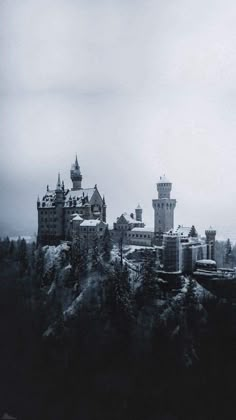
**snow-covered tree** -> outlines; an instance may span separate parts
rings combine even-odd
[[[24,275],[26,272],[28,268],[28,262],[29,264],[28,258],[27,245],[25,239],[23,238],[24,239],[20,240],[18,247],[18,255],[19,265],[20,275]]]
[[[224,265],[227,267],[231,267],[233,263],[232,244],[231,246],[230,238],[229,240],[228,238],[225,244],[224,251]]]
[[[128,269],[126,265],[122,266],[117,262],[114,266],[114,268],[109,274],[104,284],[105,304],[109,318],[113,325],[122,333],[128,333],[133,319],[133,304],[132,293],[130,285],[129,273]]]
[[[86,250],[81,246],[80,240],[77,236],[73,241],[72,244],[71,251],[71,255],[72,275],[75,281],[79,281],[81,277],[87,270],[88,257],[87,254]]]
[[[99,251],[98,236],[96,235],[93,241],[92,253],[91,258],[92,266],[92,268],[95,272],[98,268],[99,264],[99,255],[100,255]]]
[[[159,295],[160,291],[158,284],[158,278],[157,273],[156,260],[155,256],[146,250],[144,262],[141,269],[141,277],[142,281],[141,285],[137,290],[136,294],[136,298],[138,306],[147,306],[153,302]]]
[[[112,245],[110,233],[108,227],[107,227],[104,233],[102,244],[103,252],[103,257],[104,261],[109,261],[111,256]]]

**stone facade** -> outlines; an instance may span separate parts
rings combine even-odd
[[[126,213],[122,213],[120,217],[119,216],[114,224],[113,222],[113,230],[111,230],[111,236],[114,242],[118,242],[121,238],[125,242],[123,243],[128,243],[128,234],[132,229],[137,228],[143,228],[145,225],[143,221],[142,220],[142,210],[140,206],[138,206],[135,210],[135,217],[133,213],[130,214]]]
[[[96,238],[100,244],[104,236],[105,232],[108,227],[106,223],[100,220],[91,219],[89,220],[83,220],[79,215],[75,215],[72,220],[72,238],[79,238],[82,248],[90,249],[94,244]]]
[[[180,272],[190,274],[195,270],[196,261],[200,259],[205,259],[207,256],[207,251],[208,245],[204,239],[200,238],[194,226],[190,227],[179,226],[176,230],[171,230],[166,234],[163,235],[163,260],[164,270],[170,272]]]
[[[72,215],[77,214],[83,219],[90,220],[92,219],[106,222],[106,207],[105,198],[101,196],[96,185],[92,188],[82,188],[82,175],[78,163],[77,156],[76,161],[72,166],[70,171],[72,183],[73,184],[71,189],[66,189],[63,182],[60,179],[60,174],[58,177],[58,181],[55,190],[50,190],[48,186],[46,193],[40,201],[39,197],[37,202],[38,216],[38,242],[42,244],[56,244],[63,240],[71,240],[72,236]]]
[[[173,272],[177,273],[182,271],[182,252],[181,241],[179,235],[174,233],[167,233],[163,235],[163,265],[164,271],[169,272]]]
[[[134,245],[147,246],[151,246],[153,245],[154,233],[153,228],[143,227],[136,227],[127,233],[127,240],[129,244]]]

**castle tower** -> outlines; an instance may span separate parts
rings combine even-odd
[[[215,260],[215,246],[216,230],[211,227],[205,231],[207,248],[207,259],[210,259]]]
[[[82,176],[78,162],[77,155],[76,156],[75,163],[73,164],[72,165],[70,173],[71,178],[73,185],[72,191],[73,190],[78,190],[82,189],[82,185],[81,187],[82,181]]]
[[[163,234],[174,228],[174,210],[176,206],[176,200],[170,198],[172,187],[172,183],[164,176],[160,177],[160,181],[157,183],[158,199],[153,199],[152,203],[154,211],[154,229],[156,237],[158,242],[161,242]]]
[[[139,203],[137,207],[135,210],[135,216],[136,220],[142,222],[142,211],[143,211]]]

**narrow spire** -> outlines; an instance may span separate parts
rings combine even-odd
[[[57,188],[61,188],[60,174],[59,172],[58,175],[58,179],[57,184]]]
[[[75,169],[79,169],[78,158],[77,160],[77,155],[76,153],[75,165]]]

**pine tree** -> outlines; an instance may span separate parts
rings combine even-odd
[[[4,238],[6,239],[1,240],[0,247],[0,258],[3,259],[7,257],[9,255],[10,241],[8,237]]]
[[[108,313],[109,319],[119,332],[125,335],[129,333],[133,319],[133,304],[132,293],[130,285],[129,273],[127,265],[122,266],[118,263],[115,263],[113,270],[109,274],[106,280],[104,285],[105,303]]]
[[[196,307],[198,300],[196,294],[196,283],[194,279],[190,276],[188,280],[187,289],[185,296],[185,307],[187,319],[187,321],[190,327],[193,328],[195,327],[196,315]]]
[[[88,258],[86,250],[81,246],[80,240],[77,236],[73,241],[72,243],[71,252],[71,257],[72,273],[72,277],[75,281],[79,281],[81,277],[82,276],[86,273],[87,269]]]
[[[99,263],[99,252],[98,241],[98,237],[97,234],[94,238],[92,250],[92,258],[91,256],[92,262],[92,270],[96,271],[98,269]]]
[[[30,250],[29,264],[30,264],[31,273],[34,273],[35,269],[36,259],[36,244],[34,241],[31,245]]]
[[[224,259],[224,263],[226,267],[230,267],[232,266],[233,258],[232,252],[232,248],[231,244],[230,239],[227,239],[226,244],[225,242]]]
[[[44,253],[41,245],[40,244],[36,252],[35,259],[35,275],[36,279],[40,282],[38,283],[41,284],[44,272]]]
[[[148,306],[158,297],[160,292],[157,280],[156,261],[155,255],[151,254],[150,252],[146,251],[144,262],[141,269],[141,273],[142,283],[140,287],[136,293],[136,298],[138,306]]]
[[[188,281],[186,294],[185,295],[185,306],[187,307],[191,307],[197,303],[196,292],[196,283],[191,276],[190,276]]]
[[[20,267],[20,275],[24,275],[26,273],[28,266],[28,262],[29,264],[28,258],[27,245],[25,240],[24,238],[20,241],[18,251],[18,256]]]
[[[110,233],[108,227],[107,227],[104,233],[102,244],[103,246],[103,259],[108,262],[110,260],[111,256],[112,245]]]
[[[15,248],[15,244],[13,240],[11,240],[9,248],[9,256],[12,258],[14,258],[15,252],[16,251]]]

